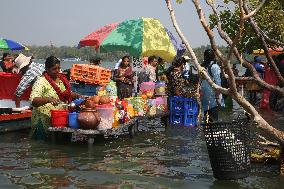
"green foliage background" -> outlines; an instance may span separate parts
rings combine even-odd
[[[67,46],[56,47],[54,46],[28,46],[29,50],[30,51],[23,51],[25,52],[19,51],[11,51],[9,52],[15,56],[20,53],[23,53],[28,56],[33,56],[37,59],[46,59],[48,56],[53,55],[61,59],[66,58],[75,58],[79,57],[83,60],[89,61],[90,58],[96,56],[100,56],[103,60],[113,62],[117,61],[122,57],[127,54],[129,53],[125,52],[117,52],[101,53],[97,53],[93,47],[86,47],[79,49],[75,47]],[[204,45],[200,46],[193,49],[200,63],[203,61],[203,54],[206,49],[211,48],[210,45]],[[219,46],[219,48],[225,55],[228,51],[228,50],[226,46]],[[190,56],[188,52],[185,52],[185,56],[186,55]],[[1,56],[1,51],[0,54]]]
[[[51,46],[26,46],[30,49],[27,51],[0,51],[0,55],[4,52],[8,52],[15,56],[20,53],[22,53],[28,56],[33,56],[37,59],[45,59],[49,56],[53,55],[61,59],[66,58],[80,58],[83,60],[90,61],[88,60],[92,57],[99,56],[104,60],[111,61],[116,61],[120,59],[122,57],[128,53],[124,52],[119,52],[101,53],[97,53],[93,47],[86,47],[78,49],[79,48],[68,46],[63,46],[59,47]]]
[[[284,0],[267,0],[263,7],[255,14],[253,18],[256,22],[259,28],[270,38],[278,41],[284,44]],[[216,1],[216,6],[218,7],[220,22],[221,20],[222,29],[233,39],[239,29],[239,18],[240,10],[236,4],[238,2],[235,0],[225,0],[221,1]],[[240,42],[237,46],[238,49],[242,51],[252,52],[252,50],[257,49],[264,48],[261,42],[253,30],[249,22],[247,21],[244,29],[243,36]],[[258,0],[247,0],[248,5],[251,11],[262,1]],[[209,14],[210,25],[213,30],[216,26],[216,18],[213,14]],[[278,47],[278,44],[267,44],[271,47]],[[176,0],[176,3],[181,4],[183,3],[183,0]]]
[[[258,26],[269,38],[277,40],[284,43],[284,0],[267,0],[265,4],[253,17],[256,22]],[[232,6],[233,0],[224,1],[229,6],[227,7],[223,7],[219,8],[220,13],[219,16],[223,30],[233,39],[236,33],[239,29],[239,16],[240,12],[239,8],[231,9],[233,8],[227,8],[230,6]],[[243,50],[250,52],[255,49],[264,48],[260,40],[255,33],[252,28],[249,22],[247,21],[244,28],[243,36],[239,44],[237,45],[238,49]],[[251,10],[252,10],[261,2],[258,0],[249,0],[248,3]],[[216,26],[216,18],[214,15],[210,15],[210,25],[212,29]],[[277,47],[277,44],[267,44],[271,47]]]

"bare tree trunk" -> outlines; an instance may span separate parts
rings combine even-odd
[[[280,131],[273,127],[262,118],[254,107],[241,95],[237,91],[235,82],[235,78],[234,76],[228,60],[225,59],[217,48],[214,38],[213,34],[205,20],[205,18],[199,2],[198,0],[192,0],[195,5],[200,21],[204,28],[210,40],[211,46],[216,54],[220,59],[225,67],[225,71],[228,75],[230,80],[230,86],[229,90],[222,88],[214,83],[211,79],[206,72],[204,67],[202,67],[198,61],[194,52],[189,43],[181,31],[177,23],[175,18],[174,11],[172,8],[170,0],[165,0],[172,20],[174,26],[178,34],[185,45],[190,54],[193,59],[193,64],[197,67],[199,75],[204,79],[207,80],[216,92],[222,92],[220,93],[231,95],[234,100],[248,112],[249,112],[251,117],[256,123],[258,128],[262,129],[267,133],[275,138],[278,142],[284,143],[284,133]],[[235,47],[233,42],[230,49],[230,55]],[[243,1],[239,0],[239,4],[241,5]],[[235,43],[239,40],[236,36]],[[243,17],[249,18],[248,14]],[[240,32],[239,38],[241,35],[241,30]],[[241,20],[245,20],[242,17]]]

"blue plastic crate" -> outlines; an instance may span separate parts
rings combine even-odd
[[[196,98],[192,98],[176,97],[170,97],[170,111],[172,114],[183,113],[187,113],[194,114],[198,113],[198,104]]]
[[[197,126],[198,120],[197,121],[198,117],[198,114],[185,114],[184,119],[184,126]]]
[[[198,112],[198,103],[196,98],[185,98],[185,109],[186,113],[191,114],[197,114]]]
[[[198,114],[177,114],[173,115],[174,114],[170,115],[170,125],[181,126],[197,126],[198,124]]]
[[[196,126],[198,123],[197,116],[198,118],[198,104],[196,98],[173,97],[170,97],[170,125],[187,126]]]
[[[180,113],[184,113],[185,111],[185,98],[181,97],[180,97],[174,96],[176,97],[170,97],[170,113],[175,114]]]
[[[183,126],[184,122],[184,115],[182,114],[177,114],[173,115],[170,115],[170,125],[172,125]]]

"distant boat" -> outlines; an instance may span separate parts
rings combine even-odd
[[[72,62],[81,61],[81,58],[63,58],[62,61],[71,61]]]

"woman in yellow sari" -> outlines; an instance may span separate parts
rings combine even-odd
[[[50,110],[57,109],[63,109],[61,104],[66,103],[70,103],[73,98],[78,98],[79,95],[71,92],[70,87],[70,83],[64,75],[60,73],[60,62],[55,56],[51,56],[46,59],[45,66],[45,71],[42,76],[37,79],[32,88],[30,99],[31,103],[33,107],[32,118],[32,134],[35,139],[46,139],[46,134],[47,128],[51,126],[51,122],[50,119],[51,115]]]

